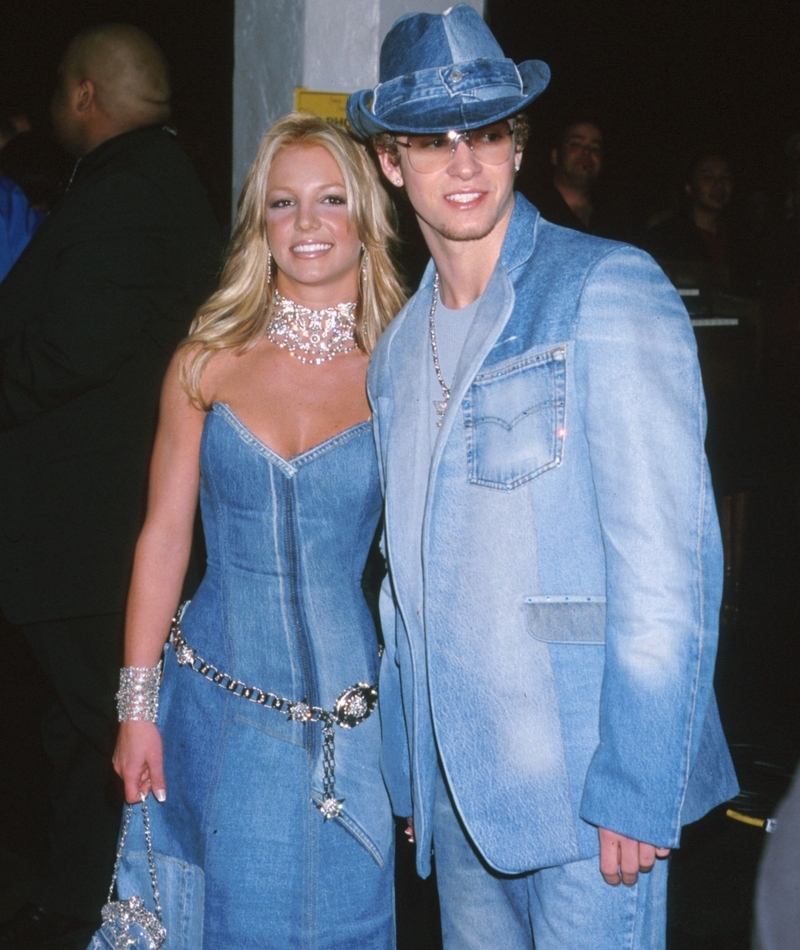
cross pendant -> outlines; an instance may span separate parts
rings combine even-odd
[[[437,427],[441,427],[442,423],[442,417],[444,416],[448,403],[447,399],[439,401],[440,400],[434,400],[433,403],[439,418],[437,422]]]

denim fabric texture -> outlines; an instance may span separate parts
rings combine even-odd
[[[186,667],[180,667],[168,644],[159,718],[164,744],[167,801],[149,808],[168,935],[165,950],[290,950],[334,950],[349,945],[389,950],[394,947],[393,851],[395,829],[379,764],[380,722],[377,712],[353,730],[335,729],[335,794],[345,802],[340,817],[326,822],[315,805],[324,797],[321,725],[295,722],[275,711],[233,696]],[[183,635],[202,658],[243,682],[287,698],[331,709],[342,690],[360,681],[378,682],[377,635],[361,589],[361,577],[382,505],[370,422],[357,425],[288,461],[258,440],[226,405],[217,404],[207,416],[201,448],[201,501],[208,556],[207,574],[180,621]],[[118,883],[121,897],[150,894],[142,829],[132,826]]]
[[[156,854],[155,859],[157,885],[159,889],[162,918],[167,934],[164,950],[172,947],[203,948],[204,877],[200,869],[187,863],[163,854]],[[156,914],[147,850],[133,850],[145,844],[141,811],[137,808],[132,815],[129,831],[131,847],[126,844],[119,867],[117,879],[117,892],[127,898],[136,895],[142,898],[150,911]],[[105,922],[91,942],[87,950],[117,950],[113,927]],[[132,946],[142,950],[150,950],[147,935],[142,934],[137,943]],[[151,813],[158,805],[153,803],[147,807]]]
[[[452,129],[467,130],[505,118],[527,107],[548,86],[550,70],[542,61],[528,60],[517,66],[507,58],[479,14],[467,4],[459,4],[440,14],[416,13],[406,15],[397,20],[384,39],[381,48],[378,86],[355,93],[349,97],[347,107],[348,122],[357,134],[365,137],[382,131],[435,132]]]
[[[640,874],[636,885],[609,887],[599,872],[598,860],[595,856],[521,875],[504,875],[491,871],[464,833],[440,775],[437,785],[434,816],[437,880],[440,899],[444,950],[484,950],[489,947],[505,950],[531,950],[533,933],[537,950],[663,950],[666,940],[666,893],[668,861],[658,861],[650,873]]]
[[[383,335],[373,356],[368,381],[385,494],[385,543],[391,573],[381,598],[385,640],[380,699],[385,736],[382,762],[397,813],[414,812],[420,874],[428,874],[435,783],[440,761],[459,817],[489,867],[510,874],[579,861],[598,854],[597,825],[664,848],[679,845],[681,827],[736,793],[737,786],[712,689],[722,582],[722,550],[704,449],[705,407],[692,328],[680,298],[651,258],[636,249],[551,225],[518,194],[499,261],[481,300],[451,385],[452,394],[431,458],[421,452],[433,410],[420,383],[420,368],[431,360],[428,322],[433,279],[431,264],[417,293]]]

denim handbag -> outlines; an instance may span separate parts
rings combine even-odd
[[[127,805],[107,901],[101,910],[102,926],[95,934],[87,950],[161,950],[167,935],[163,921],[158,888],[148,813],[144,794],[142,796],[141,806],[155,909],[155,913],[149,910],[141,896],[135,895],[125,900],[112,900],[118,871],[134,806]]]

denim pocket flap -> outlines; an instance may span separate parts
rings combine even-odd
[[[524,607],[528,631],[535,639],[547,642],[578,643],[601,643],[605,642],[606,596],[565,595],[548,595],[525,598]]]
[[[561,464],[563,454],[566,392],[566,347],[562,345],[545,352],[532,354],[512,364],[487,370],[477,375],[462,404],[467,444],[470,483],[508,491]]]

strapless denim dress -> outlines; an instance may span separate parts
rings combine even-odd
[[[321,723],[304,723],[232,695],[176,661],[174,649],[167,645],[159,721],[163,737],[168,797],[164,805],[148,799],[161,898],[168,935],[164,950],[325,950],[394,948],[393,820],[379,765],[380,726],[378,710],[354,729],[335,728],[335,796],[344,800],[340,816],[326,821],[317,806],[324,795]],[[381,501],[371,423],[358,424],[288,461],[257,439],[225,404],[216,404],[206,418],[201,449],[201,505],[208,557],[206,576],[182,617],[181,633],[200,657],[234,678],[286,698],[331,710],[342,691],[359,682],[378,683],[378,640],[361,587],[362,572],[380,515]],[[132,824],[118,879],[120,897],[151,894],[142,827]]]

